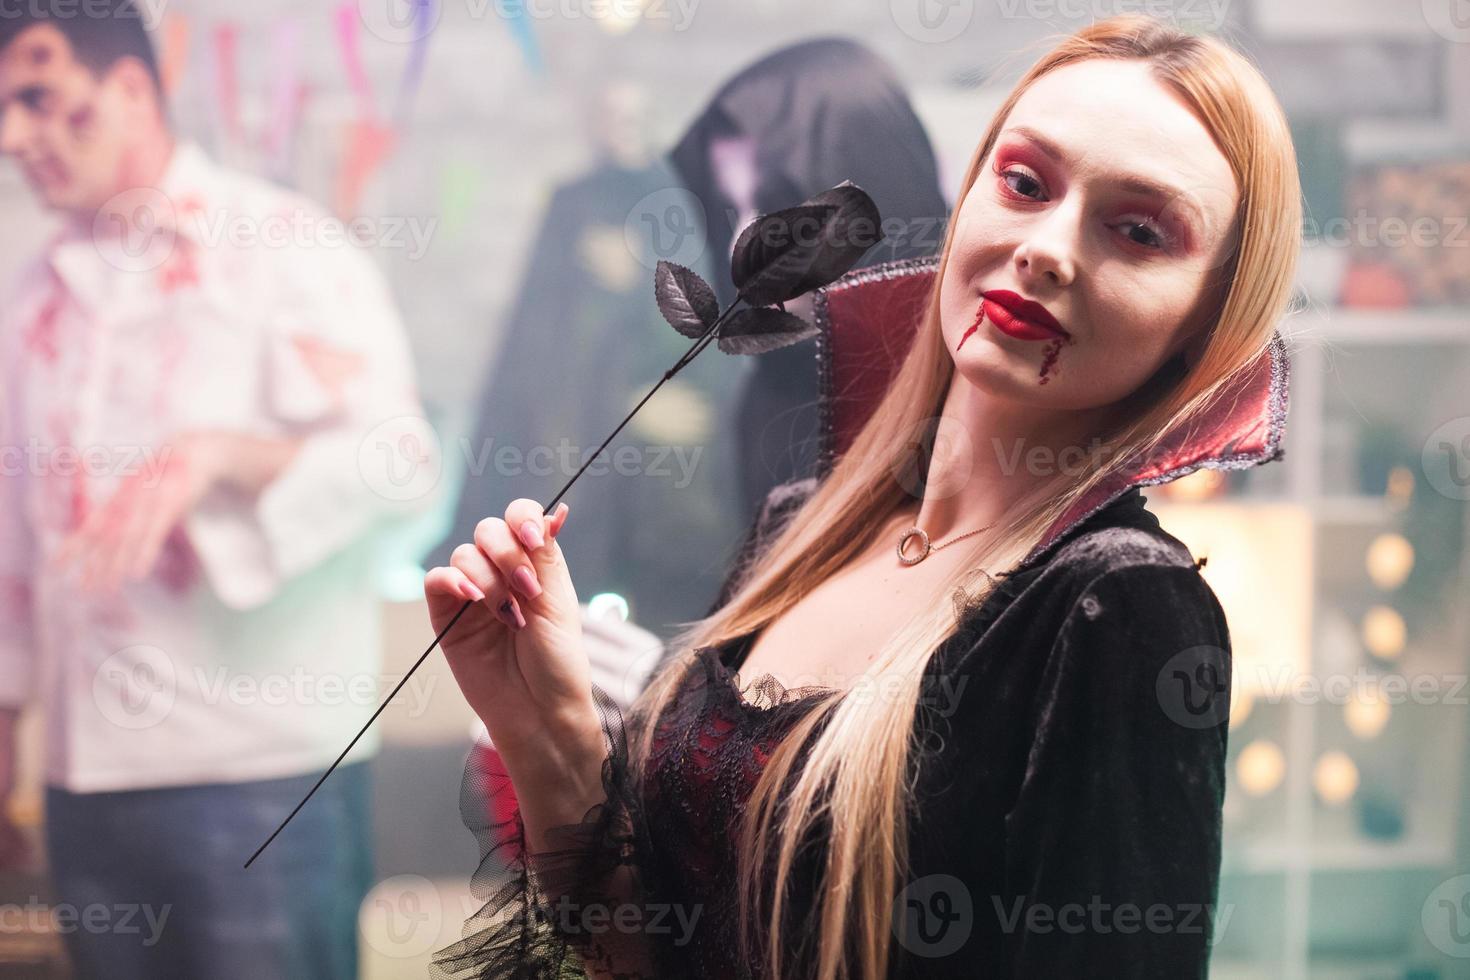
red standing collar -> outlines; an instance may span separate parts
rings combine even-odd
[[[821,426],[820,475],[829,472],[836,457],[846,450],[886,390],[913,337],[939,263],[936,256],[880,264],[852,272],[815,293]],[[1059,518],[1025,559],[1030,561],[1063,534],[1132,488],[1166,483],[1200,469],[1245,469],[1280,458],[1288,400],[1288,360],[1281,334],[1276,330],[1266,349],[1234,379],[1209,410],[1169,431],[1154,452],[1113,473]]]

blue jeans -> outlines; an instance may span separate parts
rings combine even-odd
[[[80,794],[49,786],[46,791],[47,852],[56,896],[52,919],[64,934],[78,980],[154,980],[206,978],[213,980],[356,980],[358,908],[372,884],[369,762],[340,766],[248,870],[242,866],[320,777],[320,773],[261,781]]]

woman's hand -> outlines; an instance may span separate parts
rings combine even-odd
[[[468,599],[474,602],[440,643],[459,686],[504,758],[543,751],[564,740],[590,739],[601,728],[592,695],[588,661],[583,648],[580,606],[563,555],[555,539],[566,519],[569,506],[563,502],[549,520],[536,501],[523,497],[508,504],[504,518],[490,517],[477,524],[473,542],[460,544],[452,553],[450,566],[432,568],[424,578],[431,621],[437,635]]]

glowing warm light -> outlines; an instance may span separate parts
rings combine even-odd
[[[1345,722],[1350,731],[1359,738],[1369,739],[1377,737],[1386,725],[1391,713],[1391,705],[1375,690],[1366,690],[1356,689],[1351,700],[1344,706]]]
[[[1366,565],[1370,578],[1382,589],[1391,590],[1400,586],[1407,577],[1414,563],[1414,550],[1408,540],[1398,533],[1389,532],[1377,536],[1371,543],[1366,554]]]
[[[634,289],[644,274],[644,269],[628,246],[622,228],[593,224],[584,229],[578,239],[578,250],[583,262],[601,285],[613,292],[626,292]]]
[[[1279,786],[1284,776],[1285,760],[1282,751],[1275,743],[1264,739],[1259,739],[1246,746],[1237,758],[1236,769],[1238,783],[1246,793],[1252,796],[1262,796]]]
[[[1342,752],[1333,750],[1323,754],[1319,759],[1314,769],[1313,782],[1319,797],[1326,803],[1333,806],[1341,805],[1353,796],[1358,786],[1359,778],[1357,766],[1349,756]]]
[[[1185,503],[1149,500],[1149,508],[1157,515],[1163,528],[1180,539],[1196,558],[1208,559],[1199,571],[1217,597],[1226,616],[1232,644],[1236,695],[1241,690],[1260,692],[1281,679],[1302,676],[1310,670],[1313,573],[1313,519],[1306,507],[1289,503],[1216,501]]]
[[[1362,622],[1362,636],[1365,646],[1376,656],[1387,659],[1396,658],[1402,651],[1405,644],[1406,628],[1403,618],[1397,611],[1387,606],[1378,605],[1369,609]]]
[[[631,30],[643,18],[645,2],[623,2],[604,5],[594,5],[589,11],[589,15],[607,32],[613,34],[622,34]]]
[[[607,619],[626,622],[630,617],[630,608],[626,599],[621,595],[610,592],[594,594],[587,602],[589,619]]]
[[[1232,730],[1239,726],[1251,713],[1255,701],[1254,692],[1246,685],[1235,685],[1232,691],[1228,724],[1228,729]]]
[[[1213,469],[1199,469],[1185,476],[1170,482],[1162,487],[1163,494],[1171,501],[1186,502],[1204,500],[1218,496],[1223,492],[1225,485],[1225,475],[1221,471]]]
[[[699,445],[709,439],[713,421],[713,412],[708,400],[697,387],[679,379],[671,379],[663,384],[659,391],[629,422],[629,426],[650,440],[678,446]],[[599,457],[599,465],[619,473],[617,448],[613,445]],[[631,411],[646,395],[646,391],[634,391],[630,397],[627,409]],[[668,461],[663,465],[674,466],[676,462]]]
[[[1405,509],[1412,498],[1415,482],[1412,470],[1403,466],[1396,466],[1391,469],[1388,477],[1385,495],[1390,508],[1396,511]]]

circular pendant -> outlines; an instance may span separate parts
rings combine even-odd
[[[899,560],[906,565],[914,565],[926,558],[931,550],[930,540],[926,532],[917,527],[913,527],[904,533],[899,542],[897,548]],[[905,550],[909,540],[914,537],[919,537],[922,550],[914,557],[905,556]]]

